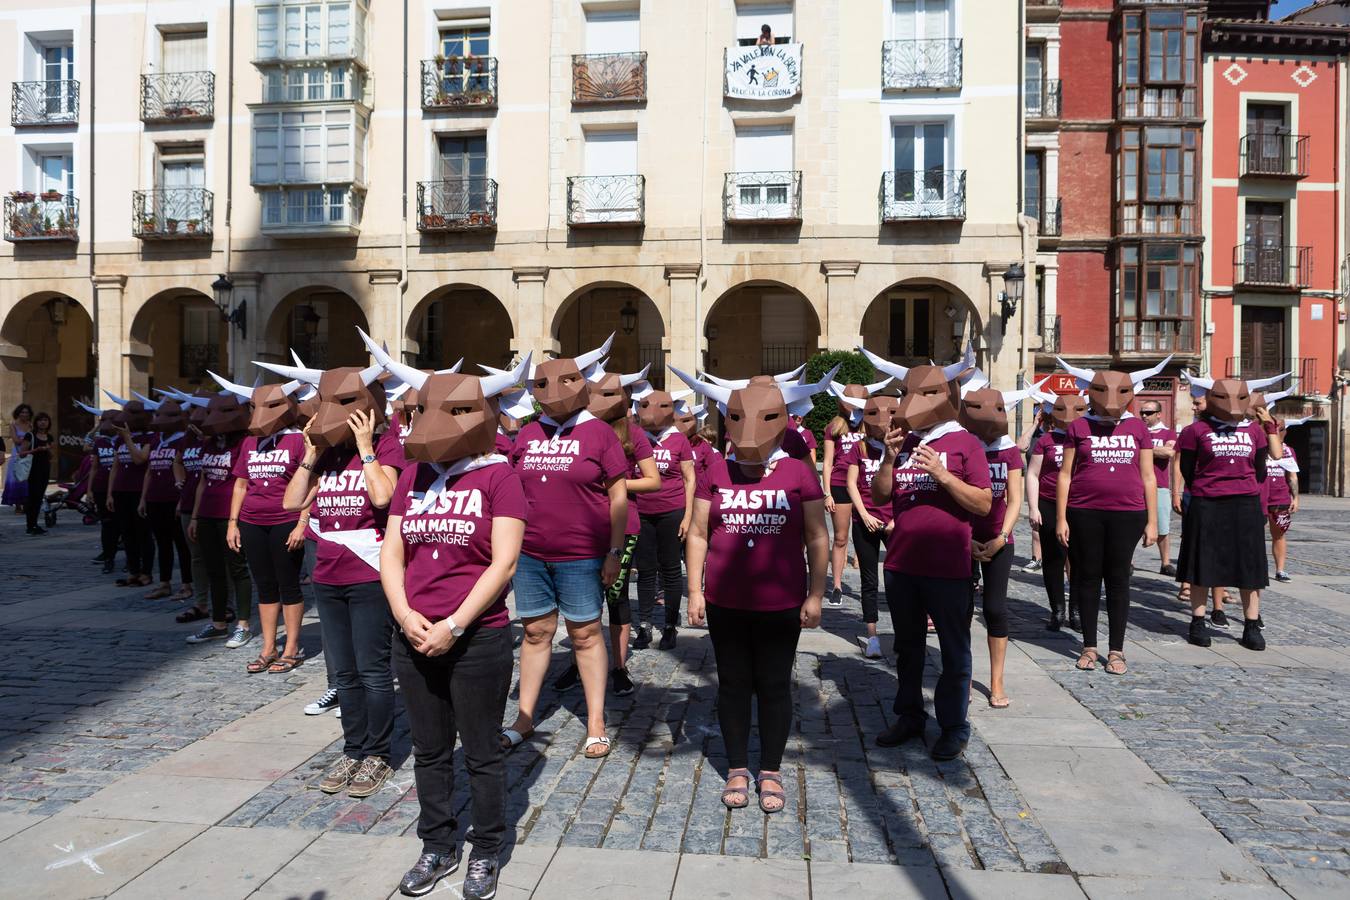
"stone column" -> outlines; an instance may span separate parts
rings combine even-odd
[[[132,390],[148,396],[149,390],[149,370],[154,351],[151,346],[141,342],[126,340],[121,343],[122,369],[124,376],[124,387],[127,393],[123,395],[129,397]]]
[[[95,275],[92,280],[94,287],[94,301],[97,306],[99,318],[99,332],[96,336],[98,351],[98,387],[123,397],[128,395],[129,380],[123,355],[124,337],[128,332],[129,323],[124,322],[123,298],[127,277],[123,275]]]
[[[401,270],[394,269],[368,270],[371,289],[371,301],[367,311],[370,335],[377,342],[387,344],[394,359],[406,362],[406,348],[401,341],[405,324],[399,320]]]
[[[666,338],[667,350],[667,366],[673,365],[692,375],[702,368],[702,352],[704,345],[701,322],[696,321],[695,309],[698,286],[697,281],[702,269],[698,263],[667,264],[664,274],[669,286],[669,318]],[[683,389],[683,385],[676,379],[666,377],[666,390]]]
[[[515,335],[511,345],[512,351],[521,356],[527,353],[533,353],[536,362],[545,358],[549,352],[555,352],[559,349],[549,330],[546,318],[545,285],[549,271],[548,267],[523,267],[513,269],[513,280],[516,286],[513,329]]]
[[[2,341],[0,341],[0,408],[11,410],[25,399],[24,378],[24,368],[29,355],[27,349],[21,346]],[[98,404],[100,400],[96,398],[91,402]]]
[[[261,282],[263,275],[257,272],[231,272],[228,277],[234,286],[230,296],[228,314],[241,309],[245,326],[242,332],[236,323],[226,322],[221,326],[227,329],[228,369],[231,378],[237,382],[251,385],[255,376],[254,361],[262,361],[291,364],[289,349],[280,345],[280,340],[269,343],[266,332],[267,320],[261,300]]]
[[[861,263],[857,260],[828,260],[821,263],[821,268],[826,278],[826,293],[827,315],[820,341],[821,347],[832,350],[851,350],[862,344],[861,328],[863,312],[857,308],[855,293],[856,277]]]

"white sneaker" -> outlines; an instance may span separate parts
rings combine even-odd
[[[237,624],[224,644],[227,649],[235,649],[241,647],[251,641],[253,637],[251,630]]]
[[[338,707],[338,695],[336,689],[330,688],[316,700],[306,705],[303,711],[306,716],[316,716]]]
[[[882,655],[878,636],[871,636],[868,640],[864,653],[865,657],[871,659],[879,659]]]

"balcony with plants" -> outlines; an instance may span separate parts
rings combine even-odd
[[[483,177],[467,177],[461,178],[417,183],[417,229],[424,233],[479,231],[494,231],[497,226],[497,203],[498,185],[494,179]]]
[[[209,239],[212,234],[213,208],[213,193],[202,188],[168,188],[133,192],[133,235],[142,240],[182,240]]]
[[[424,111],[451,111],[465,109],[496,109],[498,101],[498,63],[495,57],[469,56],[465,57],[437,55],[434,59],[422,61],[422,107]]]
[[[4,238],[9,242],[78,241],[79,209],[78,202],[74,197],[55,191],[37,193],[21,190],[12,192],[4,198]]]
[[[215,74],[207,71],[147,74],[141,76],[141,120],[147,124],[180,124],[210,122],[214,116]]]

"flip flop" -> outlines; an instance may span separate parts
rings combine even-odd
[[[988,701],[990,707],[996,709],[1007,709],[1011,703],[1010,699],[1006,697],[999,698],[995,698],[991,696]]]
[[[502,748],[504,752],[509,752],[519,746],[534,733],[532,728],[529,732],[523,734],[515,729],[508,728],[500,730],[500,737],[504,742]]]
[[[596,760],[601,759],[608,755],[611,751],[611,741],[607,735],[603,735],[596,737],[587,737],[583,749],[583,755],[588,759]],[[602,748],[602,752],[591,753],[592,747],[598,747]]]
[[[300,666],[306,658],[302,650],[293,656],[281,656],[269,665],[266,671],[270,674],[287,674]]]
[[[270,666],[277,662],[280,658],[278,654],[274,653],[266,656],[261,654],[254,660],[246,665],[246,672],[249,674],[259,674],[268,670]]]

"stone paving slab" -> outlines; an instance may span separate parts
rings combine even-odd
[[[691,856],[681,857],[670,900],[705,900],[710,897],[729,896],[778,897],[795,900],[809,900],[811,894],[807,863],[803,861],[774,859],[766,860],[719,856]]]
[[[215,827],[207,829],[180,847],[111,895],[116,900],[160,900],[173,896],[190,896],[195,900],[244,900],[320,836],[314,833],[297,831],[261,831],[245,829]]]
[[[534,896],[540,900],[579,900],[599,895],[656,897],[669,896],[675,884],[677,867],[682,858],[674,854],[651,851],[610,852],[589,848],[563,846],[557,850],[537,886]]]
[[[413,838],[387,837],[380,838],[331,832],[321,835],[272,875],[250,896],[259,900],[293,900],[297,898],[329,898],[347,900],[386,900],[403,872],[415,862],[421,849],[420,842]]]
[[[810,868],[810,890],[812,899],[827,898],[831,900],[944,900],[949,896],[941,874],[935,866],[909,866],[895,867],[885,865],[812,861]]]
[[[1079,884],[1090,900],[1154,900],[1154,898],[1184,895],[1187,900],[1287,900],[1288,895],[1274,885],[1226,882],[1199,882],[1192,880],[1181,882],[1174,878],[1160,877],[1109,877],[1088,876],[1080,879]]]
[[[978,898],[999,898],[1003,900],[1083,900],[1084,894],[1073,876],[986,871],[958,871],[944,872],[947,880],[946,885],[952,900],[974,900]]]
[[[138,818],[150,821],[192,823],[207,825],[215,824],[269,785],[269,781],[153,774],[136,774],[125,777],[58,815],[125,819]]]

